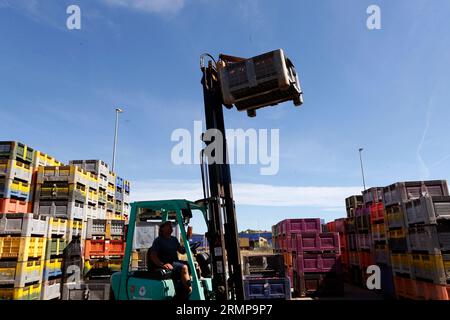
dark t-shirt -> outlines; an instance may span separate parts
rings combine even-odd
[[[160,261],[165,264],[168,263],[172,264],[173,262],[178,260],[177,250],[181,246],[177,238],[173,236],[167,239],[163,237],[159,236],[154,241],[151,250],[157,252],[157,255]]]

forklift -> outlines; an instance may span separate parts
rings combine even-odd
[[[258,109],[292,100],[295,106],[303,105],[303,94],[295,67],[281,48],[248,59],[220,54],[218,62],[209,54],[205,53],[200,57],[206,126],[207,130],[213,129],[219,131],[223,140],[222,149],[210,154],[204,151],[213,142],[201,137],[206,146],[200,153],[203,199],[195,202],[184,200],[148,201],[132,203],[127,238],[126,249],[121,271],[112,275],[111,286],[113,299],[172,299],[177,296],[170,273],[165,270],[130,271],[130,262],[136,221],[143,219],[166,221],[173,220],[180,229],[181,239],[184,243],[192,279],[192,292],[188,299],[193,300],[213,299],[217,301],[236,300],[244,300],[244,290],[235,205],[233,197],[230,167],[228,161],[223,110],[223,105],[230,110],[234,105],[238,111],[245,111],[249,117],[255,117]],[[193,244],[189,248],[189,233],[186,229],[192,214],[192,210],[201,210],[207,225],[206,237],[209,245],[209,256],[206,262],[204,257],[195,253],[199,244]],[[195,269],[194,256],[202,261],[201,272]]]

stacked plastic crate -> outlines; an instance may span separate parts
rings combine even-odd
[[[108,183],[107,192],[107,209],[106,218],[109,219],[120,219],[120,213],[118,216],[116,213],[116,203],[115,199],[116,183],[116,174],[113,172],[109,171],[108,174],[107,179]]]
[[[361,286],[362,284],[362,274],[360,266],[358,250],[357,239],[357,225],[356,212],[361,210],[363,206],[363,197],[360,195],[355,195],[349,197],[345,199],[346,205],[347,217],[345,223],[346,236],[349,260],[348,273],[346,276],[349,280],[350,283]]]
[[[300,296],[311,295],[338,295],[343,294],[343,279],[340,249],[339,234],[335,232],[322,232],[321,222],[320,219],[291,219],[285,221],[285,229],[290,238],[293,266],[293,280],[294,292]]]
[[[383,189],[383,200],[385,204],[389,225],[397,223],[404,226],[399,233],[391,232],[389,241],[396,293],[399,298],[418,299],[449,299],[450,262],[448,237],[449,237],[447,220],[450,216],[450,198],[446,181],[439,180],[435,181],[417,181],[396,183]]]
[[[393,298],[395,295],[393,278],[390,255],[387,240],[387,235],[385,221],[383,199],[383,187],[374,187],[363,191],[363,199],[365,208],[370,212],[370,226],[372,237],[372,253],[373,259],[371,263],[376,265],[380,268],[381,276],[381,286],[380,293],[384,295],[387,298]]]
[[[0,141],[0,213],[27,213],[32,212],[31,195],[32,173],[32,167],[34,159],[34,150],[22,143],[13,141]]]
[[[0,219],[0,300],[39,300],[41,296],[41,287],[45,262],[45,257],[48,228],[48,219],[29,213],[3,213]]]

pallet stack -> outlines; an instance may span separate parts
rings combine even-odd
[[[8,299],[21,300],[39,300],[41,297],[41,290],[44,268],[46,262],[45,258],[48,232],[48,219],[29,213],[3,213],[0,219],[0,300]]]
[[[297,219],[291,223],[291,232],[294,292],[300,296],[313,295],[339,295],[343,294],[343,283],[342,264],[340,250],[339,234],[335,232],[322,232],[320,219]]]
[[[450,199],[446,181],[439,180],[437,181],[420,181],[396,183],[383,189],[383,199],[389,226],[397,227],[389,231],[389,241],[396,294],[398,298],[415,299],[449,299],[450,285],[450,251],[448,218],[450,218]]]
[[[32,174],[33,172],[32,166],[35,158],[34,154],[34,150],[26,145],[19,142],[7,141],[0,141],[0,213],[27,213],[32,212],[31,195]]]
[[[348,249],[349,261],[348,269],[346,271],[346,276],[352,284],[360,286],[362,285],[362,273],[360,265],[358,250],[358,244],[357,242],[358,236],[356,212],[361,210],[363,206],[363,197],[359,195],[349,196],[345,201],[346,203],[347,218],[345,224],[346,236]]]

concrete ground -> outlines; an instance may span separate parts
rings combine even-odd
[[[314,297],[294,298],[291,300],[383,300],[383,296],[378,293],[365,289],[348,284],[344,284],[344,296],[328,297]]]

